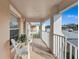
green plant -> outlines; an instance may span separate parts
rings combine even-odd
[[[35,33],[34,35],[33,33],[33,38],[40,38],[40,34],[39,33]]]
[[[20,41],[18,42],[24,43],[22,42],[27,42],[27,39],[26,34],[22,34],[20,35],[18,40]]]

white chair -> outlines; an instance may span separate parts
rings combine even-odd
[[[12,45],[13,45],[16,52],[14,59],[17,59],[18,57],[22,57],[22,55],[27,55],[28,53],[28,52],[27,48],[23,48],[22,46],[22,48],[18,48],[17,43],[14,39],[11,39]]]

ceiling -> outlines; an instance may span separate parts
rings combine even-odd
[[[66,8],[77,1],[78,0],[11,0],[11,4],[25,17],[27,17],[25,18],[29,21],[37,21],[35,22],[39,21],[43,21],[47,19],[51,14],[52,12],[52,14],[57,13],[62,10]]]

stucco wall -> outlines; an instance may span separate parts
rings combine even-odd
[[[0,59],[10,59],[10,51],[9,40],[8,42],[9,38],[9,33],[10,35],[9,30],[9,1],[7,0],[0,0]]]
[[[62,32],[62,16],[59,14],[58,14],[54,16],[54,34],[63,35]]]
[[[54,26],[53,24],[54,28],[54,34],[63,35],[62,32],[62,16],[59,14],[56,15],[55,14],[53,18],[54,22]],[[47,44],[48,47],[49,45],[49,32],[42,32],[42,37],[43,41]],[[53,33],[52,32],[52,34],[53,34]]]

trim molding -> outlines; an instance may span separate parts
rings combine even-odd
[[[71,8],[78,4],[78,2],[75,3],[65,9],[59,12],[62,13]]]

